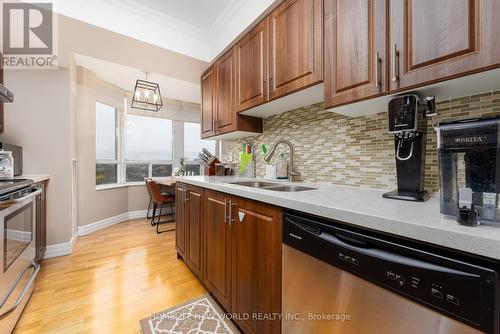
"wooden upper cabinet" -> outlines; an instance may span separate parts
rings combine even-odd
[[[216,119],[215,123],[216,127],[215,132],[225,132],[234,129],[236,121],[235,98],[235,91],[234,87],[235,79],[235,62],[233,50],[230,50],[219,59],[215,64],[216,86]]]
[[[231,245],[231,229],[226,220],[227,214],[227,200],[229,197],[224,194],[213,191],[205,190],[204,218],[205,263],[204,277],[204,281],[208,289],[215,297],[220,304],[226,311],[230,310],[230,295],[231,287],[230,283]]]
[[[215,129],[214,125],[215,121],[215,88],[215,72],[213,66],[208,70],[207,70],[201,78],[201,137],[204,138],[215,134]]]
[[[322,43],[323,17],[323,7],[322,0],[286,0],[270,14],[270,32],[269,36],[270,54],[270,76],[269,81],[270,99],[277,98],[320,82],[323,78],[323,68],[322,64],[323,54]]]
[[[391,90],[395,91],[444,80],[498,66],[500,62],[500,40],[498,32],[500,28],[500,0],[391,0],[391,22],[390,51],[392,64],[391,69]]]
[[[268,101],[268,18],[266,18],[255,27],[238,42],[235,47],[236,63],[236,107],[237,111],[242,111],[256,106]]]
[[[388,64],[386,54],[387,46],[387,17],[386,13],[387,7],[386,0],[325,0],[325,47],[325,107],[336,106],[384,94],[388,91],[387,68]]]

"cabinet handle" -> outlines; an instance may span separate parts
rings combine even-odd
[[[378,88],[380,87],[381,83],[380,72],[380,68],[381,60],[379,56],[379,52],[377,51],[375,54],[375,87]]]
[[[233,203],[230,199],[229,204],[229,220],[230,226],[232,223],[236,223],[236,219],[233,219],[232,216],[233,210],[233,206],[237,207],[237,203]]]
[[[393,67],[392,71],[393,73],[392,81],[393,83],[397,83],[399,80],[399,53],[397,49],[397,44],[394,44],[393,47],[393,59],[392,63]]]
[[[230,224],[230,222],[228,220],[229,217],[228,212],[228,202],[226,198],[224,200],[224,214],[225,222],[226,224]]]

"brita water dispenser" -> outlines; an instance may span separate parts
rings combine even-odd
[[[500,116],[495,117],[479,118],[457,121],[439,123],[437,130],[439,161],[439,168],[441,188],[441,214],[455,216],[460,224],[472,226],[490,222],[495,223],[500,222],[500,216],[498,194],[500,190],[500,152],[499,139]]]

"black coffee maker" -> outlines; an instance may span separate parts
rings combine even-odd
[[[426,117],[435,115],[435,99],[431,96],[426,99],[426,106],[421,106],[419,96],[415,94],[409,94],[394,98],[389,103],[388,113],[389,125],[389,132],[394,135],[396,164],[397,172],[397,181],[398,189],[384,194],[383,197],[394,199],[412,201],[426,201],[430,197],[428,193],[424,188],[425,150],[427,121]]]

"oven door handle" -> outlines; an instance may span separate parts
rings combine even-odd
[[[26,295],[28,291],[33,284],[40,270],[40,265],[37,263],[33,262],[30,266],[28,266],[19,279],[16,283],[16,284],[12,289],[9,294],[10,295],[26,272],[30,269],[34,268],[34,272],[32,274],[23,290],[18,297],[13,305],[8,309],[0,313],[0,320],[1,320],[8,315],[13,311],[19,306]],[[7,300],[9,298],[7,297],[4,301],[1,306],[3,306]]]
[[[8,208],[14,205],[25,202],[37,196],[42,193],[42,189],[36,188],[36,190],[22,197],[15,199],[11,199],[3,201],[0,201],[0,208]]]

